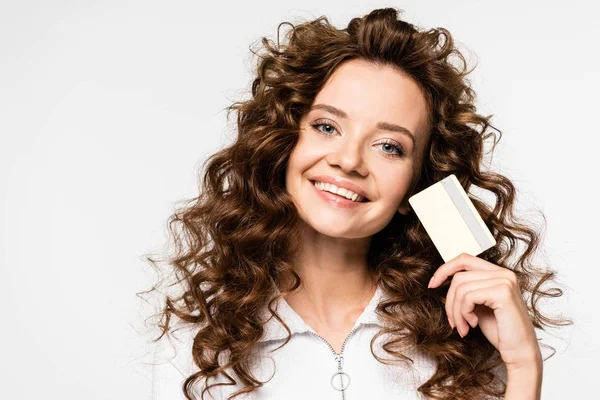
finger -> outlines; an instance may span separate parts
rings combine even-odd
[[[456,296],[453,306],[453,312],[458,330],[462,337],[466,336],[471,326],[475,327],[478,321],[474,311],[476,304],[481,304],[485,305],[498,303],[498,299],[493,297],[503,296],[506,290],[501,292],[492,288],[503,287],[512,290],[512,282],[508,279],[504,277],[490,279],[466,282],[458,286],[456,290]]]
[[[460,255],[440,266],[435,272],[429,284],[429,288],[437,287],[445,281],[449,277],[460,271],[483,270],[489,271],[502,270],[508,270],[505,268],[499,266],[475,256],[470,255],[466,253],[461,253]]]
[[[459,333],[462,337],[466,336],[471,327],[475,327],[478,322],[477,316],[474,313],[472,309],[470,313],[462,313],[462,307],[465,294],[471,291],[486,288],[488,288],[506,280],[506,278],[500,277],[492,278],[476,280],[472,280],[456,285],[454,291],[454,297],[450,306],[452,314],[453,321]]]
[[[453,277],[446,296],[445,307],[446,313],[448,317],[450,325],[454,328],[456,325],[454,318],[454,313],[452,305],[454,304],[455,293],[457,286],[465,282],[482,280],[505,277],[510,279],[511,275],[515,275],[512,271],[505,269],[500,270],[490,271],[461,271],[456,273]]]

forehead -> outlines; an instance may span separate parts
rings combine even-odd
[[[364,60],[351,60],[339,66],[316,96],[314,104],[329,104],[346,112],[353,123],[369,123],[387,122],[404,126],[414,132],[417,137],[425,130],[428,112],[425,97],[415,80],[403,72],[389,66],[380,66]]]

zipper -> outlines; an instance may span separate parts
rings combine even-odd
[[[328,346],[333,354],[335,359],[337,363],[337,367],[338,371],[332,374],[330,382],[332,386],[335,390],[340,391],[342,396],[342,400],[346,400],[345,390],[348,388],[351,382],[350,377],[347,373],[343,371],[343,363],[344,359],[343,357],[345,346],[348,340],[351,336],[363,323],[359,323],[348,335],[343,342],[341,350],[339,354],[336,353],[333,347],[327,340],[317,333],[310,329],[308,331],[312,334],[322,339]],[[334,381],[336,377],[339,377],[339,384],[335,384]],[[347,383],[344,387],[344,376],[347,380]]]

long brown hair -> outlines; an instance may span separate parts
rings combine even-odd
[[[431,131],[423,162],[407,197],[450,175],[455,174],[498,243],[478,256],[516,273],[535,328],[566,325],[568,321],[545,317],[535,305],[541,298],[562,296],[559,288],[543,289],[543,285],[552,282],[556,272],[531,264],[540,242],[541,232],[514,216],[516,188],[507,177],[495,172],[482,170],[485,140],[494,137],[493,151],[499,139],[489,129],[502,133],[490,124],[491,117],[476,113],[475,95],[466,77],[472,70],[445,28],[422,30],[399,18],[400,10],[385,7],[351,20],[345,29],[337,29],[324,17],[295,25],[286,21],[278,26],[290,26],[283,44],[262,38],[262,48],[255,52],[258,62],[249,100],[232,103],[227,112],[237,111],[237,140],[205,160],[199,195],[178,208],[168,221],[174,251],[162,260],[168,265],[167,275],[176,279],[168,286],[180,289],[177,295],[164,294],[159,324],[161,335],[168,334],[173,314],[185,323],[199,328],[193,342],[193,360],[200,371],[188,377],[182,388],[189,399],[193,383],[222,373],[233,383],[237,383],[226,371],[232,370],[244,386],[229,399],[264,385],[253,377],[250,368],[251,351],[263,333],[262,307],[268,305],[271,310],[276,301],[300,287],[301,281],[291,262],[298,248],[298,213],[285,187],[285,166],[298,138],[299,122],[328,78],[344,61],[359,59],[400,69],[416,81],[426,97]],[[481,399],[483,394],[501,396],[506,388],[494,377],[502,359],[477,326],[463,340],[446,322],[444,303],[450,280],[434,291],[426,288],[430,277],[443,261],[414,213],[396,215],[383,230],[374,235],[368,255],[368,267],[388,299],[377,306],[387,325],[377,336],[388,333],[393,336],[382,348],[397,359],[403,359],[405,346],[414,345],[437,363],[437,371],[417,390],[435,399]],[[474,188],[494,195],[493,208],[472,193]],[[147,257],[155,268],[160,260]],[[218,362],[226,354],[225,362]]]

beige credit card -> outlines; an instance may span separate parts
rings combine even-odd
[[[409,202],[444,261],[444,263],[454,258],[463,252],[475,256],[492,247],[497,243],[463,188],[454,174],[452,174],[409,198]]]

